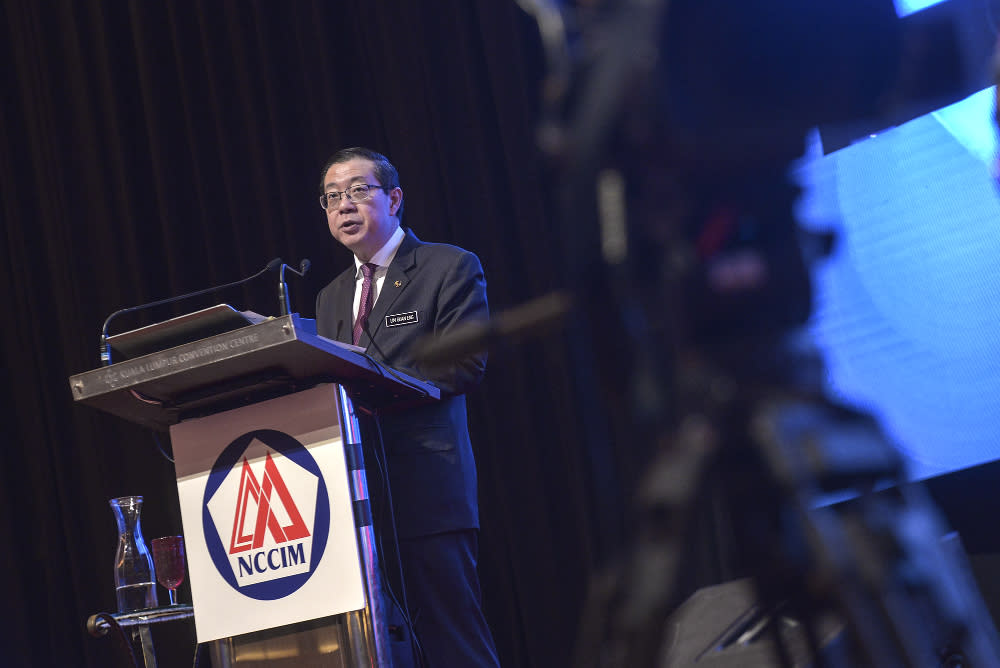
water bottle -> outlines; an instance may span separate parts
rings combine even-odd
[[[115,516],[119,535],[115,560],[114,577],[119,614],[158,606],[153,558],[143,538],[140,522],[140,514],[143,500],[143,496],[127,496],[109,500]]]

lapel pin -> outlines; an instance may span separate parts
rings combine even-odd
[[[394,285],[396,288],[400,288],[402,286],[402,282],[400,280],[396,280],[394,284]]]

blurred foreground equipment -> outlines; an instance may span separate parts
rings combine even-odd
[[[959,76],[954,34],[947,26],[899,20],[891,0],[846,0],[835,3],[717,0],[626,0],[561,6],[541,0],[518,2],[537,18],[548,61],[540,142],[552,161],[567,281],[596,332],[622,332],[614,348],[621,351],[632,443],[648,444],[651,463],[639,484],[632,545],[596,580],[583,621],[575,666],[700,666],[999,666],[1000,642],[965,566],[962,550],[918,485],[906,484],[900,457],[871,417],[835,404],[822,394],[823,364],[799,332],[812,310],[809,263],[831,247],[833,239],[805,237],[792,213],[798,190],[788,179],[789,165],[801,154],[807,129],[895,117],[914,101],[945,100]],[[706,591],[681,604],[712,577],[693,545],[704,527],[704,508],[723,506],[732,526],[707,529],[731,535],[730,556],[751,579],[705,605]],[[824,496],[836,492],[856,496],[850,503],[823,507]],[[732,626],[704,629],[727,615]]]

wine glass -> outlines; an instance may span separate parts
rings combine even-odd
[[[166,536],[152,540],[153,558],[157,580],[164,588],[168,589],[170,605],[176,605],[176,588],[183,582],[185,574],[184,556],[185,556],[183,536]]]

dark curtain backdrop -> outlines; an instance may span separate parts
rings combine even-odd
[[[7,304],[2,342],[5,389],[0,467],[0,564],[6,610],[0,664],[7,666],[125,666],[111,638],[91,639],[83,627],[89,614],[115,608],[112,573],[116,534],[107,499],[126,494],[144,494],[143,526],[147,538],[181,532],[172,465],[159,454],[153,434],[72,402],[67,377],[98,366],[98,338],[104,318],[114,310],[247,277],[278,255],[293,265],[306,256],[314,265],[306,280],[292,279],[292,309],[313,318],[315,293],[349,262],[349,254],[335,246],[316,201],[320,167],[335,149],[360,143],[388,154],[401,172],[408,224],[424,239],[456,243],[479,254],[486,268],[492,309],[500,312],[560,284],[560,231],[552,219],[550,174],[536,153],[534,138],[542,62],[535,26],[513,0],[284,1],[4,0],[0,5],[0,205],[0,288]],[[486,382],[471,398],[470,418],[479,461],[483,527],[481,570],[488,613],[505,666],[567,666],[591,568],[603,561],[620,539],[624,501],[620,471],[636,467],[627,449],[611,446],[600,411],[575,409],[589,405],[587,361],[569,355],[568,329],[493,352]],[[247,287],[115,320],[113,333],[221,302],[269,315],[279,310],[272,277]]]

